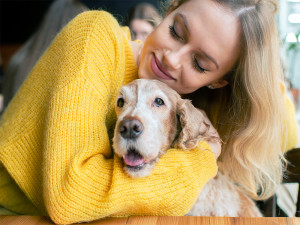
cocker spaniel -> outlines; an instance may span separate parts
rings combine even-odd
[[[149,176],[159,159],[166,151],[172,147],[188,150],[196,147],[199,141],[206,140],[217,139],[217,137],[209,136],[208,131],[209,125],[204,121],[204,117],[201,111],[195,108],[189,100],[182,99],[179,94],[160,81],[154,80],[138,79],[127,85],[122,87],[115,108],[118,119],[115,128],[113,143],[114,150],[117,155],[123,159],[124,165],[124,169],[128,175],[134,178]],[[219,172],[218,175],[206,183],[200,194],[196,202],[187,215],[194,216],[226,216],[237,217],[241,216],[248,217],[257,217],[262,216],[260,212],[253,201],[239,190],[229,179]]]

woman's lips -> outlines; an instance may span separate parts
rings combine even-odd
[[[175,80],[163,67],[159,60],[158,60],[154,54],[153,53],[151,60],[151,68],[153,72],[154,72],[157,77],[167,80]]]

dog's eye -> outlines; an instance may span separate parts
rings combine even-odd
[[[120,109],[121,108],[124,106],[124,102],[125,104],[124,98],[120,97],[117,101],[117,105]]]
[[[156,98],[154,102],[154,104],[158,107],[162,106],[163,104],[164,106],[164,101],[160,98]]]

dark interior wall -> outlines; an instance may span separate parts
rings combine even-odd
[[[44,14],[47,10],[53,0],[0,0],[0,44],[18,43],[22,43],[28,39],[29,37],[37,28],[42,19]]]
[[[0,44],[5,44],[24,43],[37,28],[47,10],[53,1],[54,0],[0,0]],[[101,8],[106,10],[112,13],[117,17],[120,22],[122,22],[130,8],[136,4],[142,2],[148,2],[153,4],[154,6],[159,7],[159,0],[147,0],[143,1],[139,0],[79,0],[86,5],[92,9],[97,9]]]

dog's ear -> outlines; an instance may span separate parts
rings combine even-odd
[[[180,124],[179,133],[173,144],[173,147],[178,148],[187,149],[191,149],[196,147],[199,141],[201,141],[206,135],[209,129],[209,125],[204,122],[204,117],[201,111],[193,106],[190,100],[184,99],[179,99],[177,102],[177,115],[179,119]]]

